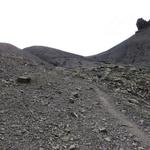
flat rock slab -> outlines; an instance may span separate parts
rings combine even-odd
[[[17,82],[20,83],[30,83],[31,81],[31,77],[23,76],[21,76],[17,78]]]

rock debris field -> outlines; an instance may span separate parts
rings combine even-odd
[[[150,91],[150,68],[139,68],[129,65],[117,65],[101,63],[90,65],[90,67],[85,66],[81,66],[73,68],[68,68],[50,65],[37,57],[19,50],[14,47],[7,45],[0,49],[0,150],[150,150]]]

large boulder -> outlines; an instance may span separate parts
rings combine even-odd
[[[139,18],[136,23],[136,25],[139,31],[140,30],[141,30],[148,27],[149,25],[150,27],[150,25],[149,21],[144,20],[143,18]]]

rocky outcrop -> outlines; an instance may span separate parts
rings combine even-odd
[[[150,26],[150,21],[147,21],[142,18],[139,18],[136,23],[136,25],[138,29],[138,31],[139,31]]]

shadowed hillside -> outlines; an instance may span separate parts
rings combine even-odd
[[[33,46],[31,47],[30,47],[23,49],[23,51],[31,53],[31,54],[36,56],[40,58],[42,60],[46,61],[46,62],[55,66],[67,67],[68,68],[74,67],[85,66],[92,65],[93,63],[94,62],[90,62],[87,58],[85,58],[82,56],[66,52],[56,49],[48,47],[40,46]]]

